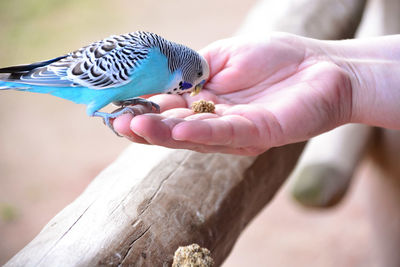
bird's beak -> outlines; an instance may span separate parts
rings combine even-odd
[[[190,95],[190,96],[194,96],[198,94],[202,89],[205,82],[205,80],[203,80],[203,81],[196,85],[192,91]]]
[[[198,94],[202,89],[203,85],[202,84],[198,84],[198,86],[197,84],[191,93],[190,96],[194,96]]]

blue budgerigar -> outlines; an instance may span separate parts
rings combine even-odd
[[[134,113],[130,105],[141,104],[150,105],[159,112],[159,105],[139,97],[143,95],[158,93],[180,94],[186,92],[198,94],[209,75],[209,67],[205,59],[195,51],[183,45],[169,41],[154,33],[138,31],[132,33],[109,37],[63,56],[49,60],[26,65],[0,68],[0,89],[8,89],[49,94],[70,100],[76,103],[87,105],[87,115],[92,116],[98,116],[103,118],[105,123],[115,132],[109,120],[127,112]],[[99,110],[111,102],[120,107],[118,111],[111,113],[100,112]]]

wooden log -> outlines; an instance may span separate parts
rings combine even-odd
[[[292,170],[304,146],[304,142],[278,148],[274,148],[257,157],[249,157],[215,154],[203,154],[187,151],[172,151],[157,147],[133,145],[113,164],[95,179],[83,194],[51,220],[36,238],[9,261],[5,266],[86,266],[99,265],[122,266],[169,266],[176,248],[195,243],[210,250],[216,266],[220,265],[229,253],[240,233],[249,222],[271,199]],[[351,5],[346,9],[332,10],[332,6],[326,5],[327,1],[308,0],[299,5],[296,28],[286,30],[299,34],[298,29],[303,27],[306,36],[308,24],[316,22],[315,37],[324,38],[327,30],[332,39],[345,38],[343,31],[334,25],[336,21],[342,21],[361,13],[362,9],[361,5]],[[315,18],[319,16],[324,20],[328,19],[331,26],[317,34],[318,24]],[[259,18],[250,19],[260,35],[266,33]],[[314,11],[314,15],[300,20],[302,12],[309,9],[310,5],[319,6]],[[262,17],[272,16],[275,12],[275,8],[263,10]],[[288,0],[274,1],[268,3],[286,5],[293,2]],[[361,4],[362,0],[349,0]],[[289,14],[282,14],[286,19]]]
[[[312,1],[306,0],[292,0],[278,1],[268,0],[266,1],[260,1],[254,9],[253,8],[248,18],[239,30],[239,34],[260,34],[260,32],[265,32],[278,31],[289,32],[304,36],[320,39],[337,39],[352,38],[360,22],[366,2],[366,0],[341,0],[337,1],[327,0],[316,0]]]
[[[350,124],[338,128],[314,138],[308,143],[298,167],[292,178],[292,182],[291,191],[292,195],[297,201],[306,206],[322,208],[325,207],[330,207],[338,203],[346,193],[357,166],[365,155],[372,136],[372,127],[358,124]]]
[[[54,218],[32,242],[6,264],[6,266],[72,266],[79,265],[90,266],[101,265],[120,266],[170,266],[174,251],[180,246],[196,243],[211,250],[216,265],[220,265],[230,251],[237,237],[250,220],[273,196],[289,174],[302,150],[304,144],[300,143],[284,147],[272,149],[258,158],[216,154],[203,154],[186,151],[171,152],[164,148],[133,145],[114,163],[102,173],[95,180],[80,197]],[[156,154],[161,154],[165,157],[153,170],[150,163]],[[145,147],[146,153],[137,153]]]

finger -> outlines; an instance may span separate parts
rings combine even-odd
[[[260,143],[257,127],[249,120],[241,116],[235,115],[231,115],[218,118],[215,118],[198,121],[199,120],[186,120],[178,124],[173,128],[171,137],[175,140],[190,142],[208,145],[221,145],[235,147],[244,147],[253,146]]]
[[[215,118],[219,118],[220,116],[216,114],[212,113],[195,113],[192,115],[190,115],[184,118],[186,121],[193,120],[197,120],[199,121],[209,119]]]
[[[136,116],[147,113],[152,112],[152,109],[149,109],[149,107],[145,105],[133,105],[128,107],[134,112],[134,114],[128,113],[121,115],[114,119],[113,118],[111,123],[112,123],[115,131],[116,131],[121,135],[128,138],[133,142],[142,143],[146,144],[148,142],[146,140],[138,136],[130,130],[129,126],[130,124],[131,119],[135,116]]]
[[[184,118],[194,114],[194,113],[191,109],[185,108],[173,108],[175,109],[171,109],[164,112],[161,114],[166,118]]]
[[[210,78],[211,78],[222,69],[223,69],[225,65],[229,58],[228,55],[225,50],[225,45],[226,41],[222,40],[219,40],[205,47],[198,52],[205,58],[209,65],[210,73]]]
[[[133,118],[130,125],[131,130],[137,135],[145,139],[149,144],[159,145],[174,148],[181,148],[190,149],[198,151],[202,150],[201,149],[201,145],[183,141],[178,141],[171,138],[171,134],[172,130],[177,124],[182,123],[185,119],[177,118],[164,118],[163,116],[154,114],[145,114],[147,115],[138,116]]]
[[[171,128],[176,124],[184,120],[179,118],[174,118],[166,119],[163,115],[155,114],[146,114],[144,115],[133,117],[130,123],[130,128],[132,132],[141,137],[145,139],[150,144],[160,145],[168,147],[172,147],[181,148],[178,144],[171,144],[175,141],[171,137]]]
[[[130,129],[130,125],[131,121],[134,116],[132,114],[128,113],[129,114],[124,114],[114,119],[113,124],[114,130],[118,132],[121,135],[127,138],[131,141],[137,143],[148,144],[148,142],[143,138],[137,135]]]
[[[244,155],[255,155],[261,152],[258,148],[246,147],[232,147],[221,145],[207,145],[182,141],[178,141],[170,138],[172,130],[176,125],[184,121],[183,119],[175,118],[163,119],[163,117],[159,115],[151,115],[150,114],[136,117],[132,120],[131,127],[137,134],[141,136],[150,144],[159,145],[171,148],[188,149],[204,153],[222,153]]]

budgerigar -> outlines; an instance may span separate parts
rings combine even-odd
[[[9,67],[0,69],[0,89],[10,89],[22,91],[51,94],[81,104],[87,104],[87,115],[102,117],[105,123],[115,132],[109,120],[127,112],[134,113],[128,105],[143,104],[149,105],[159,111],[159,105],[139,97],[143,95],[158,93],[180,94],[186,92],[198,94],[209,75],[209,67],[207,61],[195,51],[185,46],[169,41],[154,33],[138,31],[132,33],[109,37],[63,56],[49,60],[26,65]],[[121,107],[117,112],[109,113],[101,112],[98,110],[112,102]]]

